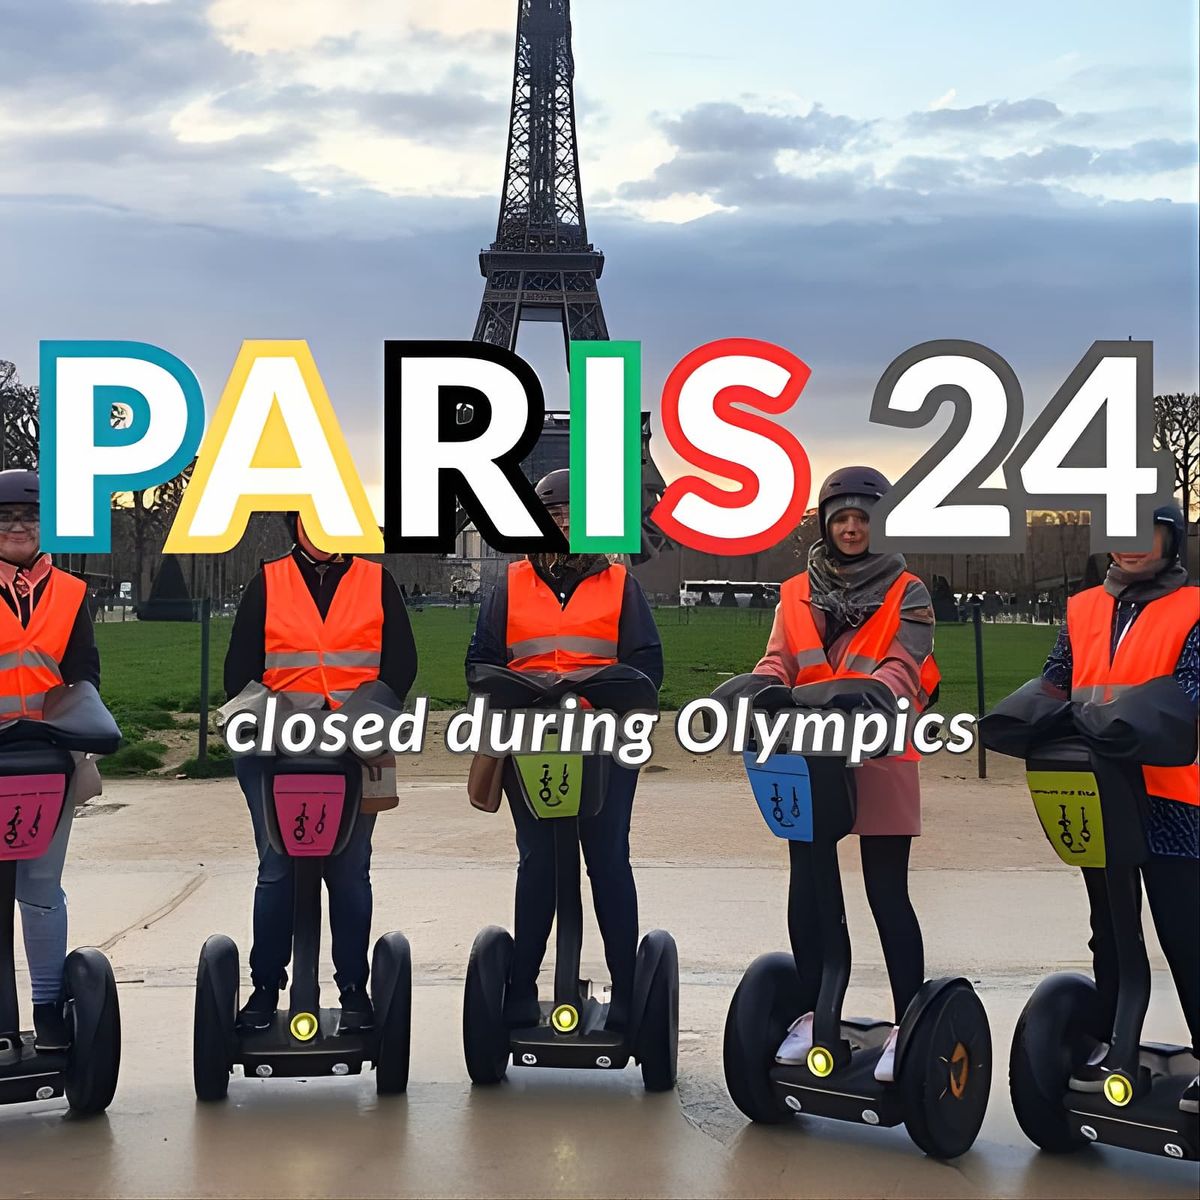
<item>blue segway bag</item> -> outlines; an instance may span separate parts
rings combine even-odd
[[[774,753],[762,764],[756,764],[754,751],[743,751],[743,760],[756,802],[768,827],[775,836],[784,839],[809,842],[813,841],[813,806],[811,780],[808,761],[802,755]]]

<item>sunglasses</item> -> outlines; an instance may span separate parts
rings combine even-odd
[[[0,533],[10,532],[19,527],[27,529],[37,528],[40,523],[40,513],[38,507],[8,507],[0,508]]]

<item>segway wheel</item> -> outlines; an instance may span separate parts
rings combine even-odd
[[[640,1063],[645,1090],[652,1092],[670,1091],[675,1086],[677,1074],[679,1002],[679,969],[676,943],[668,932],[655,930],[646,935],[639,948],[638,965],[653,963],[653,971],[646,1002],[636,1033],[636,1055]]]
[[[400,1094],[406,1091],[409,1075],[411,1031],[412,984],[411,950],[407,939],[400,932],[389,932],[378,939],[374,949],[371,972],[372,1000],[378,1024],[378,1044],[375,1055],[377,1094],[382,1095]]]
[[[65,1093],[71,1109],[80,1116],[103,1112],[112,1101],[116,1089],[121,1057],[121,1026],[117,990],[111,964],[99,950],[90,948],[73,951],[67,958],[64,971],[65,994],[72,1035],[65,1072]]]
[[[1027,1002],[1016,1024],[1009,1060],[1009,1084],[1014,1113],[1023,1132],[1037,1146],[1050,1153],[1069,1153],[1088,1145],[1088,1140],[1071,1129],[1063,1102],[1071,1073],[1085,1062],[1092,1047],[1102,1038],[1098,993],[1094,981],[1077,973],[1059,973],[1043,979]]]
[[[735,991],[725,1023],[723,1054],[725,1079],[731,1098],[742,1113],[755,1123],[778,1124],[790,1120],[792,1113],[776,1096],[769,1077],[775,1055],[787,1032],[788,1026],[802,1011],[799,979],[792,956],[784,953],[762,955],[751,964]]]
[[[919,1148],[932,1157],[952,1160],[971,1148],[982,1126],[990,1091],[992,1056],[990,1030],[983,1004],[967,980],[958,980],[943,988],[921,1013],[904,1050],[897,1080],[904,1105],[906,1130]]]
[[[480,931],[473,944],[466,973],[463,1018],[464,1055],[469,1076],[475,1084],[487,1085],[500,1082],[506,1074],[510,1050],[510,1040],[503,1013],[504,998],[513,954],[513,939],[505,929],[492,926]]]
[[[206,940],[199,958],[195,997],[193,1043],[193,1076],[195,1093],[199,1100],[208,1102],[222,1100],[227,1095],[236,1038],[235,1028],[239,997],[239,956],[236,944],[225,935],[213,935]]]

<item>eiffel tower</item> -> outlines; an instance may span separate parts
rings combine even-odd
[[[608,333],[597,288],[605,258],[588,240],[579,172],[573,91],[574,63],[571,45],[570,0],[519,0],[514,75],[505,174],[495,242],[480,254],[480,270],[487,281],[473,340],[514,349],[521,320],[561,322],[565,348],[570,340],[608,340]]]
[[[521,321],[560,322],[567,357],[571,340],[609,340],[609,335],[597,286],[605,256],[588,241],[579,169],[573,88],[574,66],[571,39],[570,0],[519,0],[513,84],[505,172],[495,241],[479,255],[480,270],[486,281],[473,340],[514,349]],[[568,427],[563,415],[548,413],[540,440],[522,467],[532,480],[569,462]],[[645,449],[649,430],[644,418],[643,441],[644,480],[643,512],[650,511],[664,486]],[[646,553],[656,553],[665,543],[660,531],[645,524]]]

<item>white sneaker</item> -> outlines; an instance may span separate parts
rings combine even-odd
[[[776,1055],[776,1062],[785,1065],[804,1065],[813,1044],[813,1031],[814,1013],[809,1012],[796,1019],[789,1028],[788,1032]]]
[[[895,1057],[899,1031],[899,1026],[893,1026],[874,1070],[874,1079],[879,1082],[894,1082]]]

